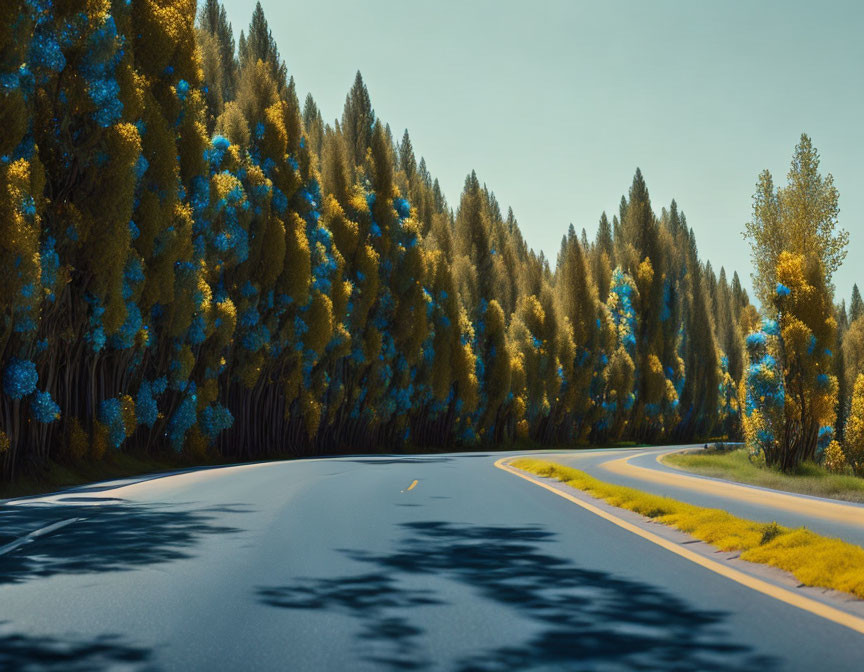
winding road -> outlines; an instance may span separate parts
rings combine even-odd
[[[466,453],[422,456],[358,456],[243,465],[87,486],[47,496],[0,503],[0,670],[479,670],[847,670],[860,668],[864,635],[709,570],[495,465],[506,453]],[[680,474],[656,462],[656,450],[557,452],[553,458],[609,479],[757,518],[806,525],[862,543],[864,507],[837,504],[852,517],[835,517],[811,498],[792,496],[800,507],[737,490],[727,483]]]
[[[701,506],[724,509],[737,516],[765,522],[773,521],[793,527],[804,526],[826,536],[834,536],[864,546],[864,505],[855,503],[784,492],[697,475],[664,464],[659,458],[669,453],[697,449],[701,446],[678,446],[649,448],[590,450],[549,455],[550,459],[584,471],[599,479],[682,500]]]

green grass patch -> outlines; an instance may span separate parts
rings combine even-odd
[[[632,511],[679,530],[722,550],[740,552],[743,560],[773,566],[788,572],[804,585],[844,591],[864,600],[864,548],[838,539],[825,537],[803,528],[791,529],[773,522],[767,524],[736,517],[723,510],[695,506],[688,503],[601,481],[581,471],[551,462],[529,458],[521,458],[510,463],[513,467],[541,476],[553,478],[616,507]]]
[[[864,479],[850,475],[833,473],[814,463],[804,463],[793,473],[787,473],[751,462],[746,448],[738,448],[732,450],[710,449],[692,453],[672,453],[661,458],[666,464],[699,474],[784,491],[856,502],[864,502]]]

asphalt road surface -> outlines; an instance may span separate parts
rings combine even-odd
[[[792,493],[784,493],[760,487],[739,484],[686,472],[664,464],[657,459],[667,453],[680,450],[684,447],[653,447],[651,448],[574,451],[550,455],[550,459],[584,471],[599,479],[682,500],[701,506],[724,509],[737,516],[765,522],[773,521],[792,527],[804,526],[823,535],[839,537],[864,547],[864,505]],[[700,449],[699,445],[688,449]]]
[[[201,470],[172,476],[84,487],[52,496],[10,501],[0,506],[0,670],[351,670],[861,670],[864,636],[727,579],[639,537],[566,500],[493,466],[503,453],[332,458]],[[603,462],[583,453],[578,466]]]

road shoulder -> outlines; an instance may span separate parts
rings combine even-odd
[[[773,567],[741,560],[739,552],[724,552],[685,533],[635,513],[615,507],[555,479],[541,477],[517,469],[508,464],[519,457],[505,457],[494,462],[496,467],[544,488],[605,519],[612,523],[701,566],[759,592],[864,634],[864,602],[845,593],[819,588],[802,586],[791,574]]]

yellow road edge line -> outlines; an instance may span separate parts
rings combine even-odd
[[[415,479],[409,486],[409,487],[402,491],[403,492],[411,491],[413,489],[417,486],[418,482],[419,481]]]
[[[675,474],[646,467],[630,464],[631,459],[645,454],[645,453],[604,461],[599,466],[605,470],[616,474],[628,476],[645,481],[675,486],[708,494],[717,495],[781,509],[791,512],[853,525],[859,527],[864,526],[864,513],[860,507],[808,498],[784,492],[759,489],[730,481],[716,481],[691,475],[687,473]],[[661,456],[678,451],[669,451],[658,454],[654,459],[659,462]]]
[[[526,480],[545,489],[638,536],[722,576],[770,597],[813,614],[864,635],[864,619],[850,614],[820,602],[762,580],[708,558],[643,529],[592,504],[556,488],[510,466],[507,462],[529,456],[521,456],[501,458],[495,462],[494,466]]]

